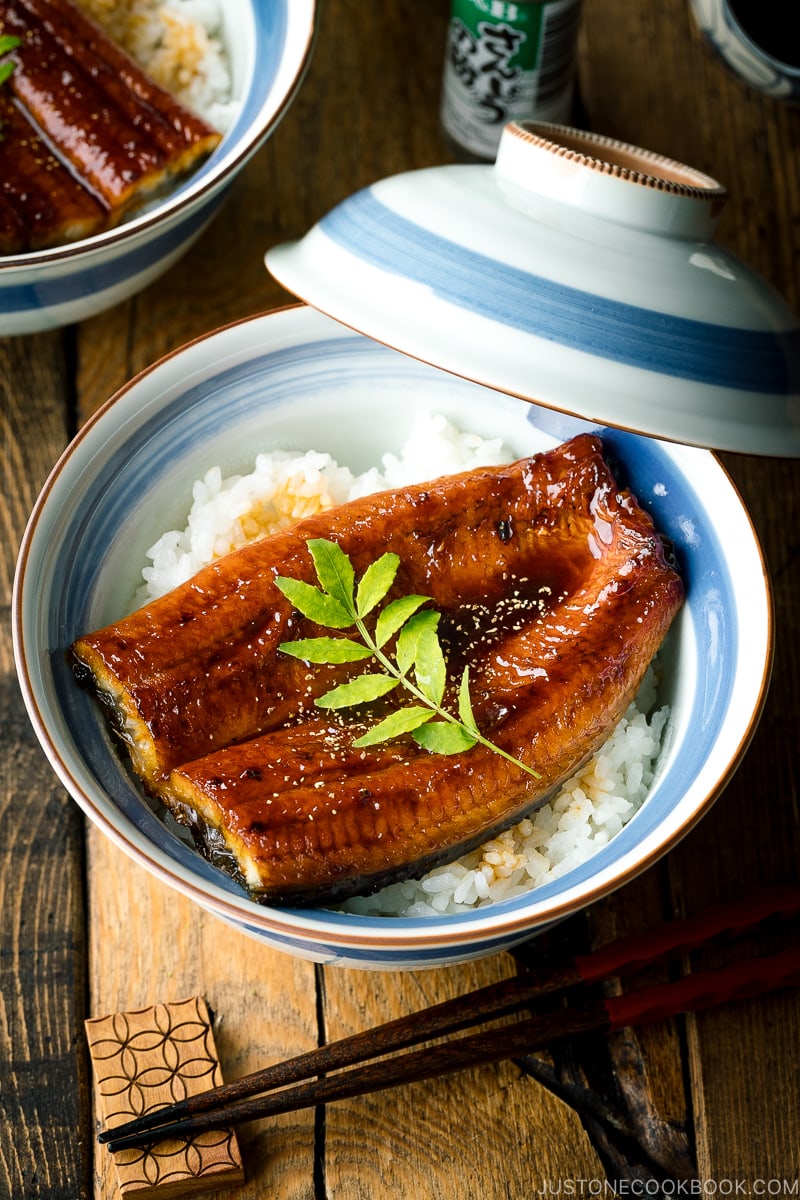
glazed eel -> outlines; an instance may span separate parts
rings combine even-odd
[[[3,88],[0,153],[0,252],[12,253],[51,247],[113,226],[136,205],[192,169],[219,144],[221,134],[159,87],[70,0],[0,0],[0,33],[18,37],[21,43],[10,56],[15,68]]]
[[[628,490],[619,488],[605,460],[600,438],[583,434],[560,447],[503,467],[485,468],[355,500],[231,553],[160,599],[108,627],[78,639],[72,650],[77,676],[99,694],[146,787],[195,828],[207,850],[223,845],[252,895],[267,902],[318,903],[365,892],[453,859],[534,809],[600,746],[627,707],[683,599],[683,584],[651,519]],[[399,554],[400,566],[392,594],[422,593],[442,612],[440,632],[453,681],[469,663],[473,708],[482,733],[538,773],[536,778],[481,744],[453,756],[428,753],[407,736],[363,751],[352,746],[361,726],[316,707],[313,701],[336,683],[363,670],[363,663],[314,668],[279,651],[279,643],[321,632],[286,600],[273,582],[278,574],[316,582],[307,543],[313,537],[336,541],[350,557],[358,575],[386,549]]]

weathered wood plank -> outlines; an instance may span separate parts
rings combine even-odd
[[[435,1200],[495,1193],[499,1187],[510,1200],[526,1200],[552,1181],[578,1178],[602,1180],[603,1170],[575,1112],[510,1063],[410,1085],[328,1106],[325,1128],[325,1183],[331,1195],[353,1200],[385,1194]],[[514,973],[514,961],[508,956],[496,956],[457,967],[409,973],[393,972],[367,976],[359,972],[326,970],[324,999],[325,1035],[331,1040],[451,997]]]
[[[0,338],[0,522],[2,533],[2,554],[0,558],[0,594],[4,610],[9,608],[18,548],[34,502],[49,472],[71,435],[70,414],[72,384],[64,358],[65,339],[58,335],[43,335],[33,338]]]
[[[782,498],[797,491],[787,486],[789,473],[797,470],[796,464],[741,461],[731,464],[759,531],[771,569],[775,593],[777,651],[771,687],[762,721],[740,769],[709,815],[678,850],[670,863],[676,895],[688,908],[743,894],[759,883],[796,880],[800,843],[797,758],[790,749],[797,739],[788,724],[796,707],[800,622],[796,600],[800,574],[797,539],[798,512],[785,509]],[[787,1097],[797,1094],[797,1064],[800,1060],[800,1013],[795,998],[772,997],[687,1021],[694,1100],[698,1121],[698,1156],[702,1172],[709,1179],[725,1177],[726,1171],[752,1184],[755,1179],[797,1178],[797,1133],[787,1123]],[[758,1137],[748,1137],[746,1131],[758,1124]],[[780,1060],[773,1051],[779,1028]]]
[[[800,226],[797,221],[800,174],[800,126],[793,111],[752,91],[729,71],[694,27],[687,4],[633,5],[586,0],[584,36],[584,96],[592,128],[672,156],[708,172],[726,186],[730,195],[719,225],[718,237],[771,282],[797,311],[800,298]],[[797,465],[788,461],[762,462],[730,455],[725,460],[743,494],[761,536],[776,589],[777,660],[768,704],[760,729],[741,768],[713,811],[672,855],[668,864],[675,908],[694,912],[705,904],[740,894],[758,882],[794,878],[800,843],[796,758],[787,752],[797,739],[786,727],[796,709],[798,666],[798,560]],[[796,1063],[800,1054],[800,1015],[795,1004],[776,998],[686,1021],[700,1175],[703,1181],[780,1177],[797,1178],[797,1137],[786,1118],[787,1095],[797,1095],[796,1074],[789,1079],[769,1051],[767,1029],[779,1026],[784,1064]]]
[[[683,1040],[679,1021],[673,1020],[634,1030],[623,1030],[605,1037],[602,1047],[588,1038],[585,1053],[579,1059],[584,1071],[584,1080],[613,1111],[617,1109],[631,1133],[631,1140],[614,1138],[613,1131],[593,1125],[593,1133],[602,1149],[609,1179],[622,1180],[692,1179],[696,1172],[692,1119],[684,1076]],[[659,863],[636,880],[589,910],[586,921],[591,935],[590,948],[598,947],[626,934],[645,931],[670,918],[664,866]],[[608,992],[628,990],[668,980],[670,968],[661,965],[638,973],[622,985],[608,984]]]
[[[0,587],[3,591],[0,630],[0,727],[5,752],[0,777],[0,949],[0,1057],[2,1064],[0,1115],[0,1194],[34,1200],[71,1200],[86,1192],[90,1153],[82,1118],[88,1098],[86,1058],[80,1039],[85,999],[84,917],[82,867],[83,822],[79,812],[62,790],[39,748],[26,715],[13,668],[10,622],[11,589],[15,560],[24,525],[37,492],[68,437],[69,384],[64,370],[61,338],[51,335],[25,341],[0,339],[0,528]]]
[[[93,827],[88,838],[88,895],[91,915],[89,979],[92,1017],[162,1003],[173,1003],[191,995],[201,995],[209,1006],[220,1065],[225,1080],[232,1080],[277,1060],[311,1049],[317,1044],[314,965],[265,948],[198,907],[128,858]],[[314,1111],[286,1115],[268,1124],[243,1125],[238,1134],[245,1171],[245,1183],[224,1193],[236,1200],[312,1200]],[[116,1200],[117,1176],[106,1148],[95,1146],[95,1194],[98,1200]],[[96,1107],[95,1127],[101,1119]]]

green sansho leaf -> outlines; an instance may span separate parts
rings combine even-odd
[[[435,713],[429,708],[415,705],[411,705],[404,708],[400,708],[379,722],[363,736],[353,742],[354,747],[364,747],[380,743],[416,729],[433,718]]]
[[[463,672],[458,695],[458,711],[461,722],[469,731],[472,735],[477,735],[478,731],[472,708],[471,699],[469,689],[469,668],[465,667]]]
[[[9,53],[21,44],[21,39],[13,35],[0,35],[0,57]],[[13,73],[16,66],[15,62],[8,61],[0,64],[0,84],[4,83]]]
[[[400,561],[396,554],[387,552],[369,566],[364,573],[358,586],[356,597],[356,610],[359,617],[363,617],[369,614],[386,596],[394,581]]]
[[[293,578],[278,576],[275,581],[277,587],[304,616],[323,627],[342,629],[351,626],[354,622],[353,616],[333,597],[310,584]]]
[[[326,693],[315,701],[317,705],[324,708],[338,709],[371,702],[385,695],[397,686],[399,680],[383,674],[366,674],[339,686]]]
[[[417,650],[414,669],[417,683],[421,692],[434,707],[442,704],[446,681],[446,665],[435,627],[428,624],[422,628],[417,643]]]
[[[382,647],[430,597],[419,595],[410,595],[395,600],[389,603],[378,616],[375,627],[375,641],[378,647]]]
[[[353,598],[355,583],[354,570],[349,558],[336,543],[325,539],[311,539],[308,545],[321,587],[354,617],[355,613]]]
[[[435,630],[440,618],[440,614],[433,610],[427,610],[423,612],[418,612],[411,616],[398,635],[396,651],[396,659],[399,670],[404,676],[411,670],[417,659],[420,638],[430,629]]]
[[[443,720],[436,720],[424,725],[413,732],[412,736],[417,743],[425,749],[439,754],[450,755],[461,753],[472,748],[478,741],[459,725]]]
[[[365,646],[346,638],[319,637],[310,639],[300,639],[280,644],[279,649],[292,656],[307,662],[317,664],[335,664],[362,660],[372,657],[372,652]]]
[[[354,627],[361,641],[351,638],[313,637],[280,644],[281,651],[311,664],[336,664],[375,659],[381,670],[361,675],[326,692],[314,702],[321,708],[336,710],[367,705],[401,687],[416,701],[385,715],[352,744],[357,747],[371,746],[408,733],[421,748],[447,756],[468,751],[478,742],[538,779],[538,773],[485,738],[477,727],[470,698],[468,667],[463,671],[458,692],[458,717],[442,707],[447,685],[447,665],[438,634],[440,614],[432,609],[420,610],[431,598],[417,594],[393,599],[377,613],[372,633],[364,621],[386,598],[395,581],[400,561],[396,554],[387,551],[367,567],[357,584],[350,557],[335,543],[323,538],[307,542],[320,586],[280,575],[275,585],[304,616],[321,626],[340,630]],[[394,660],[384,648],[396,634]]]

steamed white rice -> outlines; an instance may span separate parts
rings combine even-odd
[[[78,0],[81,8],[161,86],[205,119],[221,133],[228,128],[235,110],[230,67],[222,36],[222,0]]]
[[[413,881],[392,885],[373,895],[354,898],[341,907],[353,913],[393,916],[436,916],[462,912],[522,894],[581,865],[621,830],[643,803],[653,779],[670,710],[657,706],[656,674],[651,667],[632,705],[600,751],[563,787],[552,801],[472,854]],[[422,414],[399,455],[384,454],[381,464],[357,476],[324,452],[273,452],[258,455],[253,472],[224,478],[219,467],[212,467],[193,485],[192,504],[186,527],[164,533],[147,553],[152,564],[142,569],[144,584],[136,599],[142,604],[190,578],[202,566],[250,540],[285,528],[296,520],[360,495],[482,465],[498,465],[513,458],[500,439],[486,439],[459,430],[441,415]]]
[[[470,855],[430,872],[419,880],[390,885],[374,895],[354,898],[341,907],[350,912],[369,915],[437,916],[462,912],[521,895],[580,866],[617,834],[641,806],[652,782],[668,715],[667,706],[651,711],[655,698],[655,676],[651,670],[629,709],[600,751],[562,787],[553,800]]]
[[[500,438],[487,439],[458,430],[441,415],[422,414],[398,455],[385,453],[380,464],[357,476],[334,460],[329,453],[282,451],[258,454],[252,473],[223,477],[219,466],[213,466],[192,487],[192,504],[185,527],[164,533],[146,554],[153,563],[142,570],[145,587],[137,600],[143,603],[186,581],[204,565],[255,538],[285,529],[295,521],[351,499],[387,488],[399,487],[483,465],[501,465],[512,457]]]

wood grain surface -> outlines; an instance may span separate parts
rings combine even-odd
[[[388,174],[448,160],[436,119],[447,13],[446,0],[416,6],[323,0],[315,55],[298,97],[274,135],[256,156],[211,228],[172,270],[144,293],[77,327],[24,338],[0,338],[2,587],[0,722],[5,751],[0,794],[0,973],[0,1196],[15,1200],[111,1200],[118,1192],[107,1154],[93,1144],[97,1120],[82,1024],[86,1018],[202,994],[211,1010],[219,1059],[226,1079],[516,970],[508,954],[445,971],[375,973],[318,967],[264,948],[195,907],[133,863],[82,818],[42,755],[23,709],[13,667],[9,619],[14,562],[26,519],[50,467],[79,425],[126,381],[164,353],[225,322],[294,301],[266,274],[262,255],[271,245],[300,235],[343,197]],[[247,1180],[224,1194],[240,1200],[380,1200],[384,1197],[531,1199],[540,1194],[698,1194],[781,1195],[798,1195],[800,1167],[800,1010],[793,992],[610,1038],[581,1038],[556,1054],[480,1070],[242,1127],[239,1137]],[[800,310],[800,111],[764,99],[732,75],[693,26],[686,0],[585,0],[580,43],[580,120],[590,128],[677,158],[713,175],[730,190],[718,235]],[[524,948],[537,961],[565,946],[579,949],[743,893],[755,883],[796,879],[800,850],[798,799],[800,472],[795,462],[728,455],[724,458],[761,536],[775,592],[777,659],[764,717],[741,767],[711,812],[666,859],[601,904]]]

